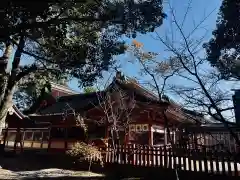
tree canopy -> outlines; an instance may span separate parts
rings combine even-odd
[[[218,68],[222,76],[222,78],[227,79],[231,78],[240,79],[240,40],[240,26],[239,28],[240,20],[240,11],[239,13],[240,5],[240,0],[223,0],[219,11],[219,15],[217,21],[216,29],[213,32],[213,37],[208,43],[204,44],[204,48],[206,49],[208,61],[214,66]]]
[[[90,93],[98,91],[97,90],[97,89],[91,86],[87,87],[86,87],[83,89],[84,93]]]
[[[79,79],[84,83],[94,81],[96,76],[100,76],[101,70],[107,70],[112,63],[111,58],[113,55],[117,55],[124,52],[124,42],[119,40],[119,37],[124,34],[131,36],[135,36],[137,32],[144,33],[150,31],[161,25],[164,15],[162,11],[161,1],[156,0],[148,1],[140,1],[136,4],[134,0],[122,1],[108,1],[110,0],[101,1],[97,0],[79,1],[73,1],[29,2],[24,2],[6,1],[1,6],[0,16],[2,20],[0,22],[0,40],[5,43],[10,41],[13,45],[20,46],[20,36],[24,41],[24,47],[22,47],[21,52],[34,57],[37,61],[32,64],[31,67],[27,66],[22,67],[22,71],[26,72],[33,71],[37,69],[43,69],[43,66],[54,71],[61,70],[58,72],[66,72]],[[37,7],[37,11],[36,9],[31,7]]]
[[[95,81],[97,77],[101,77],[101,72],[109,69],[114,63],[113,56],[123,53],[125,49],[124,42],[121,40],[122,34],[130,37],[135,37],[137,33],[145,33],[151,31],[160,26],[165,15],[162,10],[162,0],[140,1],[128,0],[124,1],[100,0],[81,0],[43,1],[31,2],[7,0],[1,3],[0,12],[0,39],[1,47],[5,48],[10,44],[16,49],[12,65],[11,71],[7,76],[6,89],[4,92],[4,97],[0,103],[0,109],[3,109],[5,101],[10,99],[11,92],[18,82],[24,77],[32,73],[41,73],[50,72],[58,76],[66,74],[70,77],[74,77],[78,79],[80,83],[86,86],[90,85]],[[22,59],[27,56],[32,58],[32,63],[21,66]]]
[[[31,73],[30,75],[26,76],[19,81],[17,85],[17,88],[13,96],[13,98],[14,102],[19,109],[23,111],[28,110],[32,105],[36,103],[41,95],[43,89],[45,88],[52,82],[59,84],[64,85],[64,81],[68,81],[66,77],[60,77],[60,79],[53,74],[49,73],[40,73],[36,72],[38,73]]]

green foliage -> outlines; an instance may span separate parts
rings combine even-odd
[[[218,68],[221,74],[223,79],[235,78],[240,79],[240,64],[239,60],[240,50],[240,26],[239,28],[240,20],[240,0],[223,0],[222,4],[220,8],[219,15],[217,22],[217,26],[213,33],[213,37],[208,43],[204,44],[204,48],[205,48],[207,52],[208,60],[212,65]]]
[[[101,76],[101,72],[108,69],[114,62],[112,56],[120,54],[124,52],[124,42],[119,40],[122,35],[135,36],[137,32],[144,33],[151,31],[160,26],[165,15],[162,11],[162,2],[158,0],[146,1],[139,1],[137,2],[133,0],[119,1],[106,0],[102,1],[97,0],[81,1],[77,0],[69,1],[66,0],[60,1],[19,2],[8,0],[1,4],[0,11],[0,42],[11,41],[15,46],[20,36],[25,36],[25,45],[23,53],[30,55],[35,58],[34,67],[25,68],[25,72],[46,68],[47,67],[56,73],[67,73],[76,78],[85,85],[90,85],[97,77]],[[31,7],[37,7],[37,9]]]
[[[67,151],[67,154],[77,159],[78,160],[82,160],[82,157],[85,160],[89,161],[90,163],[94,161],[99,162],[103,167],[103,158],[101,152],[102,151],[99,151],[97,147],[87,144],[83,142],[78,142],[76,143],[75,143],[71,149],[72,150]]]
[[[46,92],[50,92],[51,91],[51,87],[49,87],[49,82],[53,82],[57,83],[62,79],[66,79],[66,77],[65,76],[59,77],[57,77],[53,74],[47,72],[43,73],[41,73],[35,72],[37,73],[32,73],[27,76],[26,76],[18,82],[16,91],[14,94],[13,99],[16,105],[19,109],[23,111],[27,110],[35,103],[36,103],[40,95],[41,97],[43,92],[43,88],[45,90],[44,93]]]
[[[112,57],[124,53],[126,48],[124,41],[120,41],[123,34],[129,37],[135,37],[137,33],[145,33],[153,30],[162,24],[162,19],[166,16],[162,11],[162,0],[140,1],[128,0],[124,1],[100,0],[80,0],[45,1],[31,2],[7,0],[1,3],[0,10],[0,45],[10,43],[17,49],[8,83],[8,90],[18,83],[18,91],[14,97],[18,96],[19,104],[24,104],[25,99],[27,108],[36,99],[42,86],[42,75],[38,78],[31,78],[27,76],[30,74],[46,74],[50,73],[59,76],[66,74],[79,80],[80,85],[87,86],[91,86],[96,79],[102,76],[102,72],[107,70],[115,63]],[[29,55],[33,63],[22,66],[20,66],[22,57],[27,57]],[[27,80],[18,81],[25,77]],[[4,104],[0,102],[1,108]],[[26,98],[30,96],[33,98]]]
[[[90,87],[86,87],[83,89],[84,93],[89,93],[98,91],[97,90],[97,89],[91,86]]]

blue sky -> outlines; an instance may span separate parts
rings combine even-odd
[[[201,25],[194,33],[190,38],[198,39],[205,34],[204,42],[208,42],[212,35],[212,30],[215,29],[218,11],[220,6],[222,2],[221,0],[168,0],[173,8],[177,19],[178,23],[183,25],[182,28],[185,35],[189,34],[193,30],[195,26],[207,16],[208,16]],[[134,62],[134,57],[127,53],[122,55],[115,57],[117,61],[121,66],[120,70],[124,73],[123,74],[129,77],[133,77],[138,79],[140,83],[151,80],[146,76],[142,77],[139,73],[141,66],[137,63],[129,63],[128,60],[133,60]],[[160,53],[158,58],[163,60],[169,57],[170,53],[166,49],[163,44],[153,38],[156,33],[138,34],[136,40],[144,44],[144,50],[154,52]],[[165,1],[164,6],[164,11],[168,17],[164,20],[162,25],[155,30],[162,36],[169,35],[173,34],[174,44],[178,45],[182,42],[180,34],[177,32],[176,27],[172,25],[171,8],[170,10],[169,5]],[[220,87],[226,91],[228,91],[233,88],[240,88],[240,84],[234,84],[230,82],[223,82]],[[110,76],[114,76],[113,72],[104,72],[103,75],[104,76],[103,80],[99,80],[98,84],[104,85],[109,77]],[[77,80],[71,80],[69,83],[69,87],[74,90],[80,92],[82,89],[79,89]],[[178,79],[174,79],[170,81],[173,84],[182,84],[187,85],[187,82],[181,81]],[[26,64],[32,61],[28,58],[24,56],[21,64]],[[187,15],[183,24],[182,23],[190,1],[191,2],[189,10]],[[177,102],[181,101],[177,96],[169,95]],[[132,41],[132,39],[123,38],[129,45]],[[204,56],[204,49],[199,54],[200,56]],[[161,84],[161,81],[158,82]]]
[[[190,8],[185,21],[183,25],[183,29],[184,33],[188,34],[193,28],[195,24],[199,23],[207,14],[212,13],[204,22],[201,26],[201,28],[194,33],[192,37],[198,39],[208,30],[207,35],[205,39],[206,43],[211,37],[211,31],[215,28],[217,16],[218,11],[221,4],[221,0],[192,0],[191,3]],[[158,58],[164,59],[168,57],[169,53],[165,51],[165,47],[158,41],[154,40],[152,37],[156,33],[149,33],[145,34],[138,34],[136,40],[144,44],[144,50],[148,51],[157,52],[161,54]],[[126,75],[130,77],[135,77],[143,81],[148,80],[147,77],[141,77],[139,74],[140,65],[136,63],[133,64],[128,62],[129,59],[135,59],[128,53],[117,57],[115,57],[122,68],[120,70]],[[182,22],[183,18],[185,15],[186,10],[188,6],[189,0],[171,0],[169,1],[175,12],[178,21]],[[164,11],[168,16],[164,21],[162,26],[155,30],[159,33],[159,34],[163,36],[167,33],[171,33],[171,13],[167,3],[164,3]],[[70,88],[77,91],[82,91],[79,89],[77,80],[73,80],[68,83]],[[110,73],[113,77],[113,74],[108,72],[103,72],[104,79],[99,82],[106,82],[110,75]],[[177,41],[180,40],[179,35],[180,34],[173,32],[176,43],[180,43]],[[27,64],[30,60],[26,58],[20,64]],[[127,43],[131,43],[132,39],[125,39]],[[231,83],[226,83],[229,88],[232,87]]]
[[[221,0],[192,0],[192,2],[183,27],[184,32],[188,34],[193,28],[194,24],[199,22],[208,14],[212,11],[214,12],[203,22],[205,23],[201,26],[209,31],[206,37],[206,42],[211,36],[211,31],[215,28],[217,16],[218,11],[221,4]],[[165,59],[170,53],[166,52],[164,46],[160,44],[160,42],[153,39],[152,37],[156,33],[150,33],[146,34],[138,34],[136,40],[144,44],[144,50],[149,51],[157,52],[161,54],[159,58]],[[129,63],[126,61],[132,58],[129,54],[125,54],[117,57],[116,58],[123,68],[119,69],[126,75],[130,77],[135,77],[142,79],[144,77],[139,76],[139,71],[140,67],[137,63]],[[175,10],[176,15],[179,22],[182,22],[183,18],[185,15],[186,10],[188,6],[189,0],[171,0],[170,3]],[[156,30],[159,34],[163,35],[171,29],[171,17],[167,17],[164,21],[163,25]],[[205,33],[205,29],[200,29],[194,33],[194,38],[199,38]],[[68,85],[73,89],[79,91],[78,85],[76,80],[72,80]],[[167,3],[164,3],[164,11],[167,15],[171,14]],[[110,73],[104,73],[104,79],[108,78]],[[129,43],[133,40],[130,39],[124,39]],[[178,39],[177,34],[176,33],[174,39]]]
[[[211,31],[215,28],[217,13],[221,4],[221,0],[192,0],[191,7],[183,27],[184,32],[188,32],[192,29],[193,21],[198,22],[208,13],[215,9],[211,16],[208,17],[204,24],[205,28],[209,30],[208,36],[206,38],[206,42],[211,36]],[[165,49],[160,43],[152,38],[155,33],[148,33],[146,34],[138,34],[136,40],[144,44],[144,50],[148,51],[157,52],[161,54],[160,58],[165,59],[168,55],[168,53],[164,51]],[[127,60],[134,58],[128,54],[124,54],[126,55],[122,55],[115,57],[122,68],[120,70],[126,75],[130,77],[136,77],[139,79],[143,78],[139,74],[140,65],[136,64],[128,63]],[[177,17],[181,22],[185,14],[188,4],[189,0],[170,0],[171,5],[172,5],[176,12]],[[172,17],[167,17],[164,21],[162,26],[155,30],[163,35],[171,28],[170,22]],[[70,88],[77,91],[82,91],[79,89],[77,80],[73,80],[68,83]],[[167,3],[164,3],[164,12],[168,15],[170,14],[170,10],[168,7]],[[27,64],[32,61],[26,57],[22,60],[21,64]],[[104,72],[104,78],[103,82],[107,80],[112,73]],[[200,30],[193,35],[197,38],[201,36],[204,32]],[[124,38],[127,43],[131,43],[132,39],[128,39]],[[9,65],[11,66],[11,62]],[[177,39],[177,37],[174,38]]]

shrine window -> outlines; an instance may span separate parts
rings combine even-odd
[[[12,131],[8,132],[7,139],[9,141],[15,141],[16,136],[16,132],[10,132]]]
[[[49,132],[43,132],[42,142],[43,141],[48,141],[49,139]]]
[[[54,138],[58,139],[59,138],[60,139],[65,138],[65,128],[63,128],[53,127],[51,130],[51,138],[53,138],[54,140]]]
[[[34,132],[34,141],[42,141],[42,132],[41,131],[38,131]]]
[[[81,127],[70,127],[72,128],[68,128],[67,131],[67,137],[70,139],[74,139],[83,140],[85,136],[84,131]]]
[[[88,135],[89,138],[92,139],[100,138],[104,138],[105,136],[106,130],[105,132],[105,127],[96,127],[91,129],[90,128]]]
[[[153,145],[163,145],[164,143],[164,133],[153,132]]]
[[[144,131],[137,132],[131,131],[129,135],[129,139],[131,143],[142,144],[140,145],[145,145],[149,143],[149,133]]]
[[[25,131],[25,133],[24,140],[29,141],[33,140],[33,132],[31,131]]]

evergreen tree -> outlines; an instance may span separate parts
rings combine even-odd
[[[2,82],[1,87],[6,87],[3,93],[3,97],[0,102],[0,121],[4,121],[9,107],[11,106],[14,89],[16,85],[22,78],[27,76],[32,73],[39,73],[50,72],[58,76],[62,74],[67,74],[78,79],[83,85],[90,85],[97,77],[101,77],[101,73],[109,68],[114,63],[112,56],[123,53],[125,49],[124,42],[119,40],[122,35],[132,36],[136,36],[136,33],[145,33],[151,31],[160,26],[165,15],[162,11],[162,0],[152,0],[148,1],[142,0],[138,1],[130,0],[121,1],[115,0],[83,0],[39,1],[30,2],[6,0],[1,3],[0,12],[0,43],[6,47],[9,43],[16,49],[10,72],[6,75],[7,81]],[[23,56],[21,55],[28,55],[33,59],[33,63],[28,65],[20,66]]]
[[[83,93],[90,93],[98,91],[97,90],[97,89],[91,86],[87,87],[85,87],[83,91],[85,92]]]
[[[222,76],[222,78],[227,79],[232,78],[236,79],[240,79],[240,25],[239,27],[240,21],[240,0],[223,0],[219,12],[219,16],[217,22],[216,28],[213,32],[213,37],[208,43],[204,44],[204,48],[206,49],[208,61],[212,64],[211,65],[218,68]]]
[[[58,84],[62,84],[63,80],[67,81],[67,77],[62,76],[60,77],[56,77],[54,74],[45,72],[44,74],[42,73],[34,72],[36,73],[32,73],[29,75],[24,77],[17,83],[17,87],[15,92],[14,93],[13,98],[14,102],[19,109],[23,111],[25,111],[29,109],[32,105],[36,103],[41,95],[42,90],[46,88],[50,82],[53,82]]]

